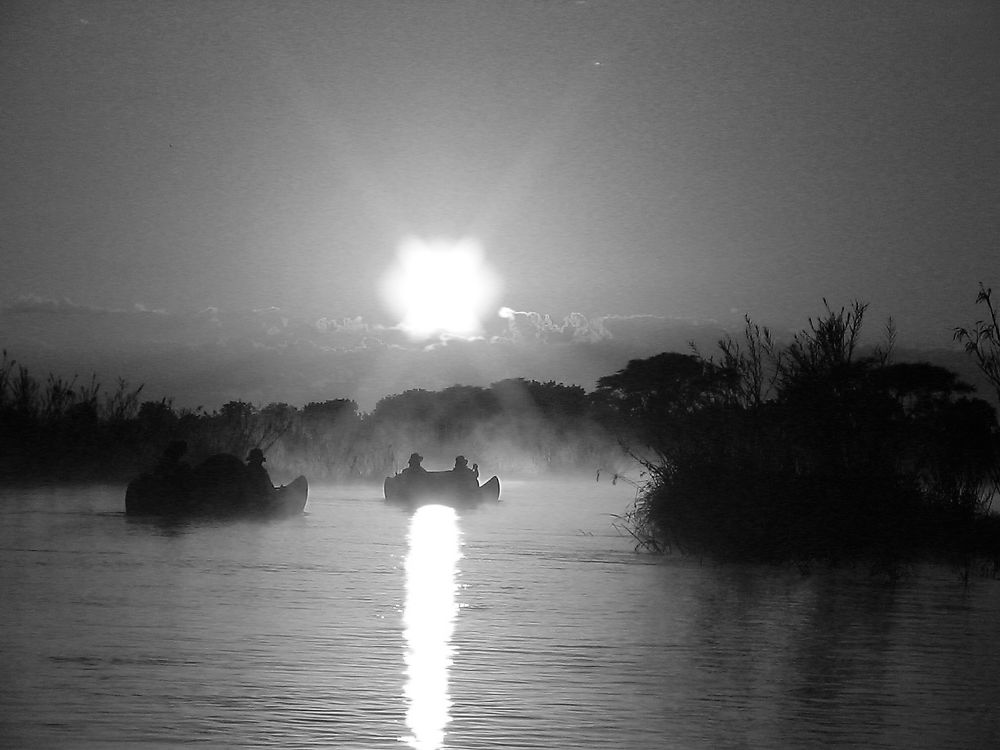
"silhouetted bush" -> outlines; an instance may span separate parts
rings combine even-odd
[[[130,437],[122,432],[133,417],[141,387],[132,390],[125,381],[119,380],[114,391],[104,392],[93,377],[88,384],[78,384],[75,377],[68,381],[51,375],[42,383],[3,351],[0,367],[0,476],[8,480],[39,477],[50,479],[79,478],[94,479],[114,473],[121,465],[122,443]]]
[[[280,402],[259,407],[244,401],[230,401],[214,412],[175,410],[169,400],[139,402],[142,387],[132,388],[119,379],[115,390],[106,394],[94,377],[84,386],[50,376],[43,384],[4,353],[0,368],[0,475],[6,481],[125,480],[154,464],[171,441],[184,440],[189,448],[185,458],[193,464],[220,452],[244,457],[252,446],[264,448],[271,474],[289,478],[302,473],[317,481],[380,481],[403,466],[413,450],[426,454],[429,466],[449,467],[457,454],[465,454],[491,472],[522,475],[614,469],[627,458],[604,420],[613,413],[604,405],[592,401],[582,387],[515,379],[501,381],[486,388],[456,385],[439,392],[413,390],[383,398],[370,414],[360,414],[357,403],[343,398],[310,403],[300,409]]]
[[[804,563],[868,559],[889,570],[916,558],[938,557],[969,562],[969,554],[1000,557],[1000,537],[990,536],[996,525],[988,515],[997,487],[998,446],[996,416],[992,405],[968,395],[973,389],[944,368],[924,363],[890,363],[892,327],[888,346],[861,357],[858,342],[866,306],[856,302],[850,311],[829,309],[782,349],[773,344],[769,332],[747,320],[743,343],[728,338],[720,342],[721,360],[677,354],[630,362],[625,370],[600,380],[597,390],[611,394],[633,416],[642,421],[648,452],[640,455],[652,478],[639,499],[634,520],[652,546],[736,559]]]

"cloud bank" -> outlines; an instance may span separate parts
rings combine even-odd
[[[589,317],[576,313],[558,319],[540,312],[502,309],[484,336],[470,340],[450,339],[416,343],[396,328],[369,322],[359,317],[302,319],[275,307],[250,310],[224,310],[212,307],[184,314],[150,309],[138,304],[130,309],[97,308],[63,300],[24,296],[0,308],[0,345],[38,377],[50,372],[67,377],[89,378],[92,372],[109,388],[119,376],[133,386],[144,384],[143,399],[173,398],[175,407],[215,409],[227,401],[239,399],[259,404],[284,402],[296,405],[336,398],[351,398],[369,412],[380,398],[416,387],[435,390],[457,384],[485,386],[502,379],[517,377],[579,385],[591,391],[599,378],[623,368],[629,360],[668,351],[687,351],[691,341],[708,354],[727,329],[713,321],[681,320],[649,315]]]

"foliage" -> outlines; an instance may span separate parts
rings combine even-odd
[[[366,420],[365,437],[381,448],[381,454],[389,463],[382,468],[389,473],[404,466],[410,453],[416,449],[425,455],[429,464],[447,468],[458,454],[487,459],[492,471],[503,474],[534,475],[592,470],[622,461],[622,454],[613,434],[600,419],[601,405],[590,400],[583,388],[515,378],[495,382],[488,387],[454,386],[439,392],[412,390],[380,400]]]
[[[1000,401],[1000,321],[998,321],[998,311],[992,300],[992,290],[980,284],[979,292],[976,300],[977,304],[982,304],[986,309],[986,317],[975,322],[971,329],[960,327],[954,328],[954,336],[956,340],[964,343],[965,349],[973,358],[981,371],[995,389],[998,401]]]
[[[866,305],[857,302],[849,309],[830,309],[780,349],[767,331],[747,319],[743,341],[721,340],[719,362],[694,354],[683,360],[684,382],[676,377],[683,354],[632,363],[625,369],[642,377],[602,379],[600,386],[617,388],[625,404],[642,404],[632,415],[647,422],[641,432],[657,458],[646,462],[651,480],[637,502],[636,521],[660,546],[741,559],[808,562],[868,558],[892,566],[917,554],[952,555],[965,548],[955,540],[974,538],[997,490],[998,447],[996,414],[987,402],[969,396],[973,388],[946,369],[926,363],[891,363],[892,325],[888,327],[887,344],[863,356],[859,344]],[[669,408],[645,408],[651,403],[669,404]]]
[[[951,371],[925,362],[892,362],[894,330],[890,320],[883,345],[867,351],[860,342],[867,304],[833,309],[824,301],[824,312],[781,346],[769,330],[746,318],[741,338],[723,337],[714,356],[668,352],[629,361],[623,369],[599,379],[592,394],[577,386],[512,377],[484,387],[457,385],[435,392],[418,389],[383,397],[368,414],[347,398],[316,401],[301,407],[232,401],[213,412],[175,410],[168,399],[140,402],[141,391],[122,380],[108,393],[97,382],[34,377],[4,352],[0,367],[0,474],[9,479],[126,479],[153,465],[171,441],[185,440],[192,464],[218,451],[244,455],[252,447],[264,448],[271,473],[279,482],[301,473],[316,481],[377,481],[403,467],[413,450],[425,455],[428,468],[448,468],[459,453],[504,477],[606,471],[614,475],[638,457],[648,477],[626,522],[642,546],[754,560],[833,563],[862,558],[891,571],[917,556],[930,555],[965,561],[986,556],[1000,568],[1000,522],[988,514],[1000,480],[996,411]],[[980,289],[989,317],[955,333],[996,387],[1000,375],[997,320],[989,290]]]
[[[580,387],[518,379],[500,381],[487,388],[457,385],[438,392],[413,390],[381,399],[371,414],[361,414],[355,401],[338,399],[309,403],[300,408],[279,402],[260,407],[245,401],[230,401],[214,412],[175,410],[168,399],[140,402],[141,387],[132,389],[120,379],[116,390],[105,395],[95,377],[83,385],[50,376],[42,383],[4,353],[0,369],[0,475],[8,480],[127,479],[154,465],[170,441],[183,440],[189,448],[185,458],[194,464],[219,451],[244,457],[253,446],[263,448],[272,475],[289,479],[301,473],[317,481],[379,481],[404,466],[411,451],[424,453],[431,468],[449,468],[456,455],[464,454],[490,471],[511,476],[614,468],[625,459],[614,437],[600,419],[609,413]]]
[[[94,376],[85,384],[77,383],[77,377],[67,380],[51,375],[43,382],[33,377],[25,366],[10,358],[4,349],[0,363],[0,477],[42,475],[52,478],[98,478],[99,474],[113,473],[122,468],[123,453],[119,447],[134,437],[127,425],[137,417],[138,397],[143,387],[131,388],[126,381],[119,379],[114,391],[104,392]]]

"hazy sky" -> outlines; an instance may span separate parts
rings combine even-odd
[[[875,318],[896,317],[902,342],[948,345],[952,327],[974,321],[977,284],[1000,285],[1000,8],[995,0],[780,2],[537,0],[494,2],[247,2],[5,2],[0,9],[0,336],[26,341],[37,322],[27,311],[157,310],[168,316],[275,308],[294,321],[360,319],[367,325],[392,325],[376,289],[404,237],[476,237],[503,284],[500,305],[561,320],[567,315],[739,320],[744,313],[776,327],[799,327],[829,299],[834,306],[865,298]]]

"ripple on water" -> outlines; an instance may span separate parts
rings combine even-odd
[[[79,497],[70,491],[5,498],[0,513],[0,745],[15,747],[177,746],[391,748],[413,733],[412,701],[430,689],[409,692],[407,627],[423,608],[445,610],[436,653],[445,663],[445,746],[455,748],[664,748],[852,746],[877,748],[1000,747],[996,706],[1000,696],[1000,647],[993,631],[1000,615],[1000,584],[979,580],[964,589],[949,571],[931,568],[892,587],[847,574],[804,577],[773,570],[731,568],[635,556],[630,539],[616,534],[609,515],[626,509],[632,494],[606,485],[562,485],[512,484],[500,504],[454,515],[459,556],[451,555],[443,589],[419,602],[407,580],[432,576],[407,565],[413,542],[411,514],[383,505],[378,494],[316,488],[306,517],[273,524],[193,524],[171,529],[131,523],[120,514],[120,495],[109,488]]]

